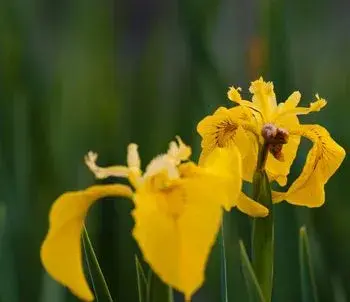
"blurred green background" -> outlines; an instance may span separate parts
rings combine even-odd
[[[327,127],[337,142],[349,150],[350,40],[350,2],[339,0],[304,1],[200,0],[185,1],[135,0],[126,1],[96,0],[55,1],[51,0],[1,0],[0,5],[0,236],[0,302],[30,301],[49,302],[78,301],[66,289],[56,283],[44,271],[39,260],[39,248],[47,230],[47,216],[50,206],[57,196],[65,191],[85,188],[96,181],[84,165],[83,157],[89,149],[100,153],[99,164],[104,165],[125,162],[127,143],[139,143],[143,164],[147,163],[154,155],[165,151],[168,143],[177,133],[193,146],[195,160],[199,153],[200,141],[196,131],[196,123],[220,105],[231,106],[225,95],[229,85],[241,86],[247,93],[250,82],[261,75],[274,82],[278,100],[283,101],[293,90],[300,90],[303,96],[302,104],[307,105],[317,92],[328,100],[328,106],[321,112],[301,119],[306,122],[317,122]],[[303,224],[308,225],[320,301],[350,302],[350,243],[349,162],[346,158],[341,168],[326,186],[326,204],[318,209],[297,208],[284,203],[276,206],[276,256],[274,302],[301,302],[298,256],[298,229]],[[100,262],[115,301],[132,302],[137,301],[134,255],[138,248],[130,235],[133,222],[130,213],[133,204],[125,200],[106,199],[96,204],[89,214],[88,225]],[[250,220],[235,210],[226,216],[229,226],[227,243],[229,268],[229,301],[248,301],[239,265],[238,238],[243,238],[249,248]],[[218,301],[220,297],[220,249],[215,245],[208,265],[206,282],[193,301]],[[300,170],[308,147],[306,143],[301,149],[292,174],[294,178]]]

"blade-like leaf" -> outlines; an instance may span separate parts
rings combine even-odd
[[[246,284],[250,302],[265,302],[265,300],[263,294],[256,276],[248,256],[243,242],[240,240],[239,242],[241,258],[242,269]]]
[[[302,302],[317,302],[318,300],[316,286],[313,269],[311,258],[309,242],[306,227],[304,226],[300,228],[299,237],[299,252],[300,270],[301,274],[302,296]]]
[[[161,281],[159,277],[149,269],[149,272],[147,277],[146,296],[146,302],[174,302],[174,297],[172,288],[167,285]]]
[[[0,255],[1,257],[2,247],[3,247],[2,240],[4,232],[5,223],[6,217],[6,207],[4,203],[0,203]]]
[[[114,302],[111,295],[105,278],[102,271],[95,252],[87,230],[84,224],[83,235],[83,246],[85,253],[88,269],[95,294],[97,300],[103,296],[103,301]],[[100,287],[102,289],[98,295],[98,292]],[[98,283],[99,286],[97,286],[97,281]]]
[[[136,254],[135,256],[135,260],[136,274],[137,280],[138,292],[139,302],[144,302],[146,301],[147,283],[147,279],[145,275],[144,271],[140,262]]]
[[[172,287],[168,286],[168,302],[174,302],[174,295]]]
[[[220,260],[221,266],[221,301],[224,302],[228,302],[228,295],[227,276],[227,264],[226,257],[225,242],[224,223],[224,215],[223,217],[221,227],[220,242],[221,262]]]

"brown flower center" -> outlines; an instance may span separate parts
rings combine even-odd
[[[263,126],[262,131],[261,133],[270,152],[276,159],[280,161],[284,161],[284,157],[282,151],[283,145],[287,143],[288,141],[289,135],[288,131],[282,128],[277,128],[274,124],[268,123]]]

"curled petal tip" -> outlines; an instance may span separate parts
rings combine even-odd
[[[241,89],[240,87],[236,88],[234,86],[230,86],[232,87],[229,87],[229,89],[227,93],[228,98],[232,101],[238,103],[242,100],[240,93]]]

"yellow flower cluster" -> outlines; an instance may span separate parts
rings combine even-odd
[[[89,152],[85,159],[87,165],[97,178],[101,179],[113,176],[127,178],[133,188],[121,184],[93,186],[82,191],[65,193],[54,202],[50,214],[48,233],[41,250],[41,258],[44,266],[53,278],[70,288],[72,292],[82,299],[89,301],[93,300],[93,295],[89,288],[83,272],[80,240],[85,218],[89,208],[96,200],[106,196],[122,196],[132,199],[135,207],[132,213],[135,223],[133,235],[139,245],[145,259],[164,282],[184,293],[188,301],[191,296],[203,283],[205,267],[210,250],[215,241],[222,220],[222,207],[229,211],[234,206],[241,188],[241,159],[238,152],[233,156],[226,150],[217,150],[208,157],[206,163],[200,167],[188,160],[192,150],[177,137],[177,142],[171,142],[167,153],[155,157],[148,165],[143,174],[136,144],[130,144],[128,148],[127,166],[115,166],[103,168],[96,165],[97,154]],[[266,209],[256,202],[257,215],[262,216],[268,215]]]
[[[316,101],[310,104],[308,108],[298,106],[301,96],[298,91],[292,93],[285,102],[277,104],[272,82],[266,82],[261,78],[251,83],[249,90],[252,94],[252,101],[243,100],[240,93],[241,89],[232,87],[228,90],[228,99],[239,105],[229,109],[222,107],[218,108],[213,115],[205,117],[198,125],[197,129],[202,138],[202,152],[200,160],[200,164],[206,161],[208,156],[217,149],[231,150],[232,155],[238,151],[242,157],[242,174],[245,181],[252,182],[254,172],[256,168],[260,150],[265,146],[269,149],[264,167],[271,181],[276,181],[281,186],[285,186],[287,182],[287,177],[297,152],[301,136],[308,139],[314,144],[308,154],[305,165],[300,175],[289,188],[286,192],[272,192],[274,204],[285,200],[292,204],[313,207],[321,206],[325,200],[324,186],[328,180],[336,171],[345,157],[345,150],[333,140],[326,129],[318,125],[303,125],[299,123],[298,115],[304,115],[316,111],[320,111],[326,104],[325,100],[316,95]],[[244,204],[252,199],[241,192],[238,202]],[[266,136],[268,129],[271,133],[269,142]],[[251,216],[255,212],[248,212]]]
[[[184,293],[186,300],[190,300],[192,295],[203,283],[206,263],[221,224],[223,208],[228,211],[235,206],[241,211],[253,217],[263,217],[268,215],[268,209],[241,192],[242,180],[252,182],[254,172],[258,168],[265,168],[271,181],[276,181],[282,186],[286,185],[289,172],[300,142],[300,137],[304,137],[312,141],[313,145],[307,157],[306,163],[300,175],[286,192],[272,192],[274,202],[286,201],[293,204],[316,207],[325,203],[324,186],[340,165],[345,155],[344,150],[330,136],[326,129],[318,125],[301,125],[297,116],[319,110],[326,105],[326,101],[319,98],[307,108],[299,107],[300,93],[295,91],[284,103],[277,104],[272,82],[264,82],[262,78],[251,84],[252,101],[243,100],[240,93],[240,88],[231,87],[228,92],[228,98],[239,106],[229,108],[219,107],[213,115],[205,117],[198,125],[198,131],[202,138],[202,151],[198,165],[190,161],[191,149],[178,138],[170,143],[167,153],[155,157],[142,173],[137,144],[129,144],[127,158],[127,166],[100,167],[96,164],[97,154],[89,152],[85,159],[87,165],[97,178],[120,177],[127,178],[130,184],[96,185],[81,191],[63,193],[54,203],[50,212],[48,233],[42,245],[41,254],[42,263],[49,274],[83,300],[90,301],[94,299],[83,272],[81,244],[81,236],[86,215],[94,202],[106,196],[116,196],[130,198],[135,206],[132,214],[135,224],[132,233],[138,244],[145,260],[166,284]],[[268,150],[262,163],[258,164],[262,149]]]

